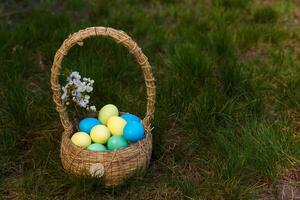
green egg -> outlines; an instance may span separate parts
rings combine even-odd
[[[107,149],[104,145],[96,143],[94,143],[90,145],[86,148],[89,150],[94,151],[107,151]]]
[[[126,140],[123,136],[113,136],[108,140],[107,144],[107,148],[110,150],[114,150],[123,148],[128,146],[128,144]]]

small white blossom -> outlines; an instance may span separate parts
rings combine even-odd
[[[86,89],[87,92],[89,93],[93,91],[93,87],[87,86]]]
[[[72,80],[72,77],[68,76],[70,77],[67,77],[67,81],[69,84]]]
[[[94,106],[90,106],[89,109],[91,111],[96,112],[97,111],[95,106],[93,105]]]
[[[72,79],[68,81],[67,85],[73,85],[73,83],[74,83]]]
[[[80,93],[85,91],[86,90],[86,86],[82,85],[78,85],[77,90],[76,88],[77,92],[79,92]]]
[[[89,95],[85,95],[84,98],[88,100],[90,99],[90,96]]]
[[[64,102],[67,98],[67,88],[66,87],[62,87],[63,93],[61,97],[61,98]]]
[[[82,107],[86,108],[88,103],[89,103],[89,101],[85,99],[81,99],[79,102],[79,105]]]
[[[75,71],[71,73],[70,77],[77,79],[81,79],[81,75],[80,77],[79,72]]]

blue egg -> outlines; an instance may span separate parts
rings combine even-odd
[[[89,134],[92,128],[97,125],[101,124],[99,120],[95,118],[86,118],[82,120],[81,120],[79,124],[79,127],[80,131],[85,132]]]
[[[141,119],[138,117],[132,114],[128,113],[124,114],[120,117],[123,118],[127,123],[130,122],[135,121],[141,123]]]
[[[144,129],[143,125],[140,122],[132,121],[126,124],[123,130],[123,135],[125,138],[127,140],[131,142],[136,142],[140,140],[144,137]]]

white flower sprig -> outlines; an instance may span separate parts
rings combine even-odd
[[[93,90],[93,86],[94,80],[84,77],[81,81],[81,77],[79,73],[80,72],[74,71],[67,77],[67,81],[66,85],[62,87],[63,94],[62,94],[61,98],[62,100],[67,106],[70,105],[70,101],[72,101],[77,105],[81,107],[86,109],[87,111],[91,111],[96,112],[96,108],[95,105],[89,105],[90,101],[90,97],[89,92],[90,94]]]

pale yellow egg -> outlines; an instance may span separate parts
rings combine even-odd
[[[122,136],[123,134],[123,130],[126,124],[127,124],[126,120],[125,120],[122,118],[118,116],[113,116],[109,118],[107,122],[107,126],[110,131],[112,135]]]
[[[71,138],[72,143],[80,147],[81,147],[85,148],[91,144],[91,138],[87,133],[83,132],[76,132]]]
[[[106,126],[102,125],[97,125],[95,126],[91,129],[90,135],[92,140],[92,141],[96,143],[105,144],[111,135],[109,130]]]
[[[114,105],[112,104],[108,104],[101,108],[101,110],[99,112],[98,118],[101,122],[101,123],[105,125],[107,124],[107,120],[112,116],[118,116],[119,114],[118,108]]]

